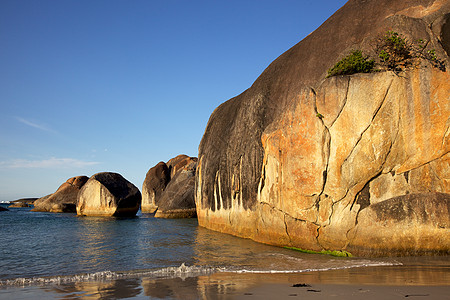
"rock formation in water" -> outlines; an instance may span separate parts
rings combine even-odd
[[[40,212],[53,212],[76,213],[76,207],[77,197],[78,193],[82,187],[89,179],[87,176],[77,176],[69,179],[60,186],[57,191],[52,194],[42,197],[38,199],[34,202],[34,207],[31,211]]]
[[[159,163],[148,171],[142,187],[143,198],[141,208],[144,213],[152,213],[156,212],[155,217],[166,218],[190,218],[196,216],[196,210],[194,197],[195,181],[195,175],[197,163],[197,158],[184,155],[179,155],[166,163],[162,162]]]
[[[219,106],[211,116],[200,145],[196,179],[196,201],[199,224],[204,227],[270,244],[316,250],[344,250],[363,255],[387,254],[450,253],[450,75],[448,70],[450,45],[450,3],[445,0],[416,0],[400,1],[350,0],[320,27],[273,62],[247,91]],[[401,33],[411,41],[425,39],[447,66],[447,71],[438,70],[426,62],[400,73],[383,72],[326,78],[327,70],[353,49],[371,50],[374,39],[389,30]]]
[[[77,215],[88,216],[113,216],[122,217],[135,216],[141,204],[141,194],[138,188],[121,176],[120,174],[108,172],[104,172],[102,173],[98,173],[92,176],[81,189],[78,194],[76,210]]]
[[[18,201],[20,202],[15,202],[10,205],[9,208],[25,208],[30,207],[30,205],[24,202],[22,202]]]
[[[0,206],[0,211],[8,211],[8,209],[2,206]]]
[[[168,166],[163,162],[159,162],[156,166],[152,167],[147,173],[142,187],[142,201],[141,208],[142,212],[147,213],[155,213],[158,207],[160,197],[170,180],[170,172]]]
[[[25,203],[29,205],[33,205],[36,200],[40,198],[36,198],[32,197],[34,198],[23,198],[11,201],[10,200],[10,204],[13,204],[19,202]]]

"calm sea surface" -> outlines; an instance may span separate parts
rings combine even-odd
[[[74,214],[31,212],[29,208],[10,208],[10,211],[0,212],[0,298],[8,293],[8,287],[64,284],[106,279],[115,279],[126,280],[139,277],[154,278],[186,278],[208,274],[225,272],[244,273],[291,273],[313,271],[344,269],[368,266],[390,266],[402,264],[395,259],[338,258],[325,255],[317,255],[305,254],[286,249],[259,244],[249,240],[218,233],[199,227],[196,219],[185,219],[175,220],[154,218],[150,215],[140,214],[135,218],[118,219],[114,218],[78,217]],[[449,261],[447,257],[440,259]]]

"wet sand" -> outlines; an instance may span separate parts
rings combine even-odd
[[[444,263],[436,265],[412,265],[352,268],[348,269],[285,274],[227,273],[217,273],[204,276],[166,279],[141,277],[98,281],[76,282],[57,285],[0,288],[0,299],[156,299],[290,299],[362,299],[366,300],[377,299],[450,299],[450,268],[445,262],[449,257],[443,257]]]
[[[242,295],[237,295],[229,299],[360,299],[369,300],[409,299],[450,299],[450,291],[448,286],[388,286],[356,285],[342,285],[316,284],[306,287],[294,287],[281,284],[269,284],[252,289],[246,292]]]
[[[308,272],[296,274],[213,274],[208,280],[216,280],[217,284],[221,284],[226,291],[222,296],[203,293],[204,299],[243,299],[362,299],[366,300],[377,299],[387,300],[392,299],[450,299],[450,269],[446,266],[390,266],[386,267],[376,267],[356,268],[318,272]]]

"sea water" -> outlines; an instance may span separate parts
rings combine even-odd
[[[53,285],[103,280],[127,280],[135,278],[184,278],[221,272],[248,273],[291,273],[401,264],[394,259],[341,258],[324,255],[313,255],[282,248],[270,246],[212,231],[199,227],[196,219],[158,219],[149,214],[140,213],[134,218],[81,217],[68,213],[31,212],[31,208],[10,208],[9,211],[0,212],[0,299],[8,287],[22,287],[40,285]]]

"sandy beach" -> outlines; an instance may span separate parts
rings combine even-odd
[[[307,287],[298,288],[281,284],[269,284],[248,291],[242,295],[237,295],[231,299],[324,299],[362,299],[369,300],[382,299],[386,300],[391,299],[409,298],[414,299],[450,299],[449,291],[449,286],[396,286],[352,285],[315,284]]]
[[[367,300],[374,299],[402,299],[406,298],[415,299],[450,299],[450,270],[446,267],[403,266],[356,268],[318,272],[309,272],[293,274],[214,274],[208,279],[220,283],[225,287],[229,287],[222,297],[216,295],[218,299],[344,299],[363,299]],[[215,296],[210,294],[202,299],[214,299]]]
[[[8,287],[1,290],[0,299],[35,299],[39,298],[52,299],[190,299],[321,299],[363,299],[367,300],[376,299],[450,299],[450,272],[448,265],[441,264],[433,266],[409,265],[351,268],[347,269],[298,273],[281,273],[277,274],[257,273],[217,273],[209,275],[193,277],[180,277],[167,279],[141,277],[112,280],[78,282],[56,285],[17,287]],[[442,257],[442,261],[448,260],[448,257]]]

